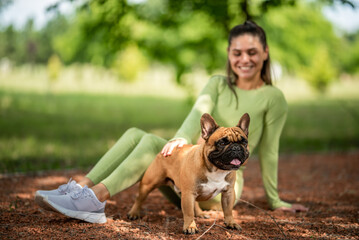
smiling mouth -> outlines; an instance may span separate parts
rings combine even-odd
[[[241,66],[243,67],[238,67],[242,70],[247,71],[252,69],[254,67],[252,66]]]

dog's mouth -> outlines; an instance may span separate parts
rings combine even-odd
[[[218,158],[214,159],[215,158],[209,158],[209,159],[212,163],[213,164],[217,167],[223,170],[238,170],[246,160],[246,158],[240,158],[236,157],[234,158],[230,158],[233,160],[226,160],[222,158]]]
[[[241,158],[236,157],[231,160],[232,161],[227,161],[227,162],[223,164],[226,165],[225,168],[233,170],[235,170],[239,169],[246,160],[246,158],[245,157]]]
[[[217,161],[217,166],[224,170],[238,170],[242,165],[245,161],[247,159],[243,158],[233,158],[232,160],[228,161],[222,161],[219,165]]]
[[[242,161],[237,158],[233,159],[230,163],[231,165],[238,166],[242,165]]]

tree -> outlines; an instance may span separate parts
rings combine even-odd
[[[304,67],[309,68],[313,63],[312,59],[319,46],[324,46],[330,58],[335,60],[329,63],[334,66],[342,66],[341,54],[338,50],[338,42],[342,43],[341,39],[335,35],[331,24],[322,16],[321,11],[322,6],[330,4],[340,3],[354,6],[351,0],[320,0],[316,1],[282,0],[226,0],[221,1],[213,0],[150,0],[137,2],[122,0],[89,0],[85,1],[67,0],[79,3],[76,13],[66,19],[59,14],[40,31],[34,31],[30,26],[19,33],[10,28],[1,35],[6,41],[0,41],[0,58],[5,51],[10,57],[13,51],[19,56],[16,61],[22,63],[26,55],[28,60],[45,64],[54,51],[66,65],[76,62],[88,62],[110,68],[116,68],[119,75],[123,78],[133,78],[140,69],[136,68],[118,68],[129,59],[133,62],[147,59],[151,62],[159,62],[163,64],[173,66],[176,72],[175,77],[177,83],[183,84],[183,75],[198,68],[205,69],[209,74],[218,69],[225,69],[227,44],[226,40],[229,29],[247,19],[252,19],[260,23],[267,32],[271,51],[271,57],[285,67],[289,72],[298,74]],[[21,34],[21,39],[13,42],[5,38],[11,38],[11,34]],[[63,1],[59,1],[47,9],[55,11]],[[338,69],[350,69],[347,65]]]
[[[34,27],[34,20],[29,18],[22,30],[17,30],[11,25],[7,26],[0,34],[0,59],[5,57],[16,64],[34,63],[46,64],[50,56],[54,53],[56,53],[53,47],[53,42],[55,37],[62,34],[68,27],[67,19],[61,15],[57,15],[48,22],[41,30],[36,30]]]
[[[304,67],[303,74],[310,86],[321,93],[325,93],[326,90],[330,83],[334,81],[337,76],[337,68],[333,64],[327,50],[324,46],[319,46],[317,50],[314,53],[311,59],[311,63],[308,67]]]
[[[111,0],[105,1],[90,1],[80,7],[71,25],[67,31],[56,39],[54,43],[55,48],[59,53],[65,63],[70,63],[75,61],[80,62],[89,62],[110,67],[113,62],[118,51],[122,49],[125,45],[131,41],[128,34],[129,30],[125,24],[123,24],[123,17],[132,12],[131,8],[125,1]]]
[[[223,69],[226,61],[226,37],[230,28],[246,19],[253,19],[260,22],[264,26],[270,36],[273,57],[290,71],[297,71],[301,65],[308,66],[316,43],[321,42],[324,36],[329,38],[328,46],[333,47],[333,42],[337,40],[334,36],[330,23],[323,18],[319,8],[325,4],[333,4],[337,2],[354,6],[351,0],[320,0],[319,3],[294,0],[263,0],[259,1],[237,0],[218,1],[214,0],[178,0],[174,1],[166,0],[149,0],[138,3],[133,3],[123,0],[89,0],[79,7],[74,23],[67,33],[56,40],[56,48],[67,64],[74,61],[95,63],[111,67],[119,53],[128,46],[137,46],[149,59],[174,66],[176,70],[176,81],[181,84],[183,74],[199,67],[205,69],[210,73],[219,68]],[[306,33],[307,29],[312,29],[311,33]]]
[[[194,68],[205,68],[209,73],[219,68],[224,68],[226,60],[226,39],[229,29],[234,25],[248,18],[255,18],[269,9],[283,5],[294,5],[294,1],[264,1],[254,5],[250,5],[248,0],[209,1],[201,0],[192,1],[182,0],[173,1],[163,0],[150,0],[135,4],[116,0],[103,0],[99,1],[91,0],[80,6],[74,23],[67,33],[57,39],[55,46],[66,63],[75,61],[96,63],[111,67],[119,52],[129,45],[136,46],[149,58],[162,63],[173,65],[176,70],[176,83],[183,84],[182,77],[184,73],[193,71]],[[71,49],[67,46],[72,45]]]
[[[11,60],[14,59],[15,59],[16,52],[16,48],[14,43],[16,43],[17,35],[17,33],[13,26],[14,25],[9,25],[1,35],[0,48],[0,58],[5,57]]]
[[[341,45],[340,54],[338,54],[338,58],[341,64],[340,63],[341,68],[340,70],[347,73],[352,74],[359,73],[359,31],[355,32],[357,33],[348,34],[344,36],[344,40],[342,44]]]
[[[0,0],[0,13],[8,6],[11,4],[12,4],[13,0]]]

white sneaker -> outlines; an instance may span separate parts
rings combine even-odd
[[[45,197],[48,196],[52,195],[53,196],[58,196],[65,195],[69,193],[78,191],[82,189],[82,186],[78,184],[77,183],[75,180],[72,180],[71,177],[67,184],[64,184],[58,187],[58,189],[52,190],[40,190],[36,191],[35,198],[35,202],[40,206],[45,209],[49,210],[53,210],[51,208],[44,200]]]
[[[44,201],[48,203],[53,209],[69,217],[78,219],[83,220],[87,222],[94,223],[103,223],[108,222],[104,212],[106,201],[100,202],[92,190],[86,186],[80,190],[76,192],[72,192],[68,194],[59,196],[49,195],[44,198]]]

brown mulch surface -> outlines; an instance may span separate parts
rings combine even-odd
[[[0,239],[358,239],[359,233],[359,152],[349,153],[314,154],[281,156],[279,171],[279,190],[282,199],[294,203],[300,203],[310,208],[307,213],[291,213],[273,212],[268,209],[262,184],[259,163],[255,158],[250,160],[245,171],[245,186],[242,198],[256,206],[255,207],[243,202],[238,203],[234,209],[234,216],[236,220],[242,227],[242,231],[230,230],[223,228],[223,212],[210,211],[210,219],[197,219],[199,233],[191,236],[182,234],[182,212],[170,203],[156,189],[145,202],[142,219],[134,221],[129,221],[126,215],[134,201],[138,185],[120,193],[109,200],[105,210],[108,220],[106,224],[93,224],[65,217],[59,214],[41,209],[33,201],[36,189],[52,189],[68,181],[69,177],[79,180],[86,173],[79,171],[50,172],[24,175],[0,176]]]

